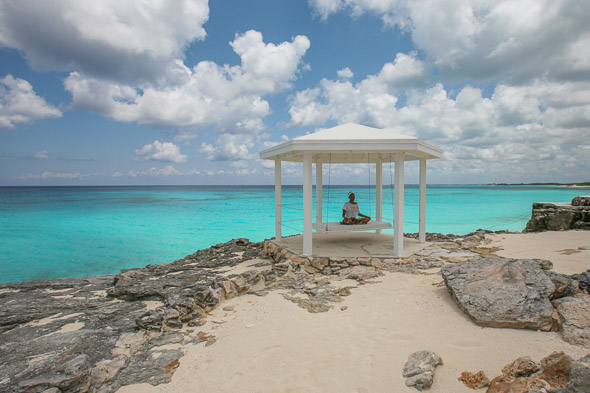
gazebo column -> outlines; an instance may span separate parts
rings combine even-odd
[[[375,219],[378,221],[382,221],[383,194],[382,179],[382,159],[378,158],[376,162],[376,215]],[[381,233],[381,229],[377,229],[375,233]]]
[[[394,160],[395,164],[395,193],[394,216],[394,257],[403,257],[403,250],[404,210],[404,153],[395,154]]]
[[[282,229],[281,231],[282,215],[281,203],[282,193],[281,168],[281,159],[275,159],[275,237],[277,241],[282,240]]]
[[[323,191],[322,166],[322,162],[317,162],[316,165],[316,222],[321,224],[322,220],[322,215],[323,203],[322,205],[323,197]]]
[[[426,158],[420,159],[419,184],[419,242],[424,243],[426,240]]]
[[[311,152],[304,152],[303,155],[303,226],[303,256],[308,256],[312,254],[312,221],[313,217],[312,202],[312,161]]]

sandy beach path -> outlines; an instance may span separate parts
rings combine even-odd
[[[262,298],[248,295],[225,302],[209,316],[207,325],[195,329],[194,335],[200,330],[214,335],[218,341],[207,347],[202,344],[188,346],[171,383],[154,387],[146,384],[122,387],[119,393],[185,392],[417,392],[405,386],[401,371],[409,355],[415,351],[430,350],[441,356],[445,364],[437,368],[434,383],[429,392],[474,392],[457,380],[462,371],[476,372],[482,370],[491,378],[499,375],[502,367],[518,357],[528,355],[537,361],[555,351],[564,351],[576,359],[588,353],[586,349],[565,343],[557,333],[512,329],[481,328],[475,325],[453,302],[439,275],[414,275],[398,273],[387,273],[372,284],[357,286],[348,297],[328,312],[313,314],[284,299],[277,290]],[[523,239],[525,246],[535,250],[534,239],[540,248],[542,242],[551,251],[590,245],[590,237],[585,234],[575,241],[564,243],[569,238],[565,232],[562,241],[549,242],[543,235],[500,235],[495,245],[503,246],[502,254],[510,254],[512,245]],[[569,258],[582,253],[566,255],[554,253],[557,259],[550,258],[562,272],[574,266]],[[526,257],[544,257],[534,253]]]

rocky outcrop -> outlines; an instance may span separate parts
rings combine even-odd
[[[292,262],[301,265],[305,271],[312,274],[317,273],[325,275],[339,274],[349,268],[358,266],[377,267],[383,263],[383,258],[357,257],[350,257],[346,258],[340,257],[304,257],[296,254],[280,246],[276,242],[266,240],[264,246],[264,254],[270,258],[276,263]]]
[[[409,387],[413,387],[420,391],[430,388],[433,382],[435,367],[444,363],[441,358],[433,352],[424,350],[424,351],[415,352],[410,355],[403,369],[403,375],[406,379],[405,384]]]
[[[533,204],[531,218],[527,223],[524,232],[554,231],[576,229],[590,230],[590,196],[582,196],[573,198],[572,203],[549,203],[541,202]]]
[[[590,355],[576,361],[562,352],[554,352],[537,363],[529,357],[522,357],[505,366],[502,370],[502,374],[491,381],[485,393],[544,393],[549,391],[555,393],[578,393],[587,392],[590,385]]]
[[[252,243],[245,239],[237,239],[195,253],[173,263],[123,271],[121,274],[51,280],[40,280],[0,285],[0,392],[40,392],[58,389],[62,392],[98,391],[105,393],[116,391],[120,386],[143,382],[153,384],[168,382],[183,355],[182,350],[173,347],[190,343],[211,342],[211,338],[193,331],[178,331],[181,326],[199,326],[207,311],[224,299],[256,288],[261,280],[271,282],[284,273],[273,269],[270,261],[266,261],[268,268],[260,273],[247,272],[238,276],[222,276],[223,270],[261,255],[262,243]]]
[[[561,332],[563,339],[571,344],[583,346],[590,349],[590,296],[586,294],[582,293],[575,296],[558,299],[552,302],[555,307],[561,320]]]
[[[123,271],[119,274],[89,277],[33,281],[0,285],[0,392],[114,392],[121,386],[141,382],[155,385],[167,382],[183,360],[183,346],[193,343],[213,344],[217,340],[212,333],[198,330],[206,321],[207,313],[226,299],[246,293],[262,295],[272,288],[280,288],[284,298],[311,312],[323,312],[332,308],[353,290],[349,279],[356,280],[359,285],[372,282],[385,270],[417,274],[439,274],[431,271],[444,266],[471,265],[466,260],[506,262],[503,258],[493,257],[493,248],[485,248],[485,230],[464,236],[440,236],[443,242],[430,245],[415,257],[390,261],[386,259],[366,260],[351,260],[346,267],[343,260],[300,259],[278,248],[271,254],[273,259],[257,259],[263,252],[263,244],[238,239],[197,252],[173,263]],[[566,294],[573,283],[561,275],[556,275],[544,283],[562,288]],[[571,373],[582,387],[588,380],[585,366],[574,363]],[[411,375],[416,386],[427,387],[430,373]],[[549,267],[548,261],[526,260],[527,269]],[[246,262],[249,270],[239,274],[232,273],[232,268]],[[537,282],[526,279],[527,286],[538,287]],[[520,273],[513,272],[512,277],[517,280]],[[557,299],[557,289],[549,297]],[[473,256],[486,254],[486,258]]]
[[[554,327],[553,310],[550,299],[555,290],[555,285],[539,267],[537,262],[530,260],[517,260],[495,257],[471,259],[469,262],[444,266],[442,270],[442,275],[446,285],[457,304],[480,326],[522,328],[544,330],[550,330]]]
[[[590,208],[590,196],[580,196],[573,198],[572,203],[571,201],[572,206],[589,206]]]
[[[581,273],[572,275],[571,277],[578,282],[579,288],[590,294],[590,269],[586,271]]]

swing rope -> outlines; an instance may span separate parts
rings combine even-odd
[[[395,214],[394,209],[395,209],[394,204],[394,199],[393,180],[393,173],[392,166],[391,153],[389,153],[389,157],[390,177],[390,186],[391,194],[392,214],[392,224],[394,221]]]
[[[329,221],[330,194],[331,184],[331,162],[332,154],[331,152],[329,157],[328,176],[328,202],[325,217],[325,222],[328,223]],[[327,223],[326,225],[326,230],[327,228]]]
[[[368,184],[369,204],[369,215],[372,216],[372,208],[371,189],[371,171],[370,158],[369,153],[367,153],[367,157],[368,175]]]

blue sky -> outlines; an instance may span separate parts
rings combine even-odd
[[[289,138],[350,121],[379,128],[394,128],[444,149],[444,157],[429,164],[429,183],[539,182],[575,182],[590,181],[590,10],[583,0],[483,1],[456,0],[415,2],[396,0],[239,0],[131,1],[103,0],[90,3],[73,0],[54,1],[0,0],[0,185],[273,184],[273,163],[259,160],[258,151]],[[330,169],[334,182],[365,184],[368,171],[364,166],[335,165]],[[284,168],[284,183],[301,184],[301,167],[292,163]],[[408,164],[407,183],[417,182],[417,168]]]

